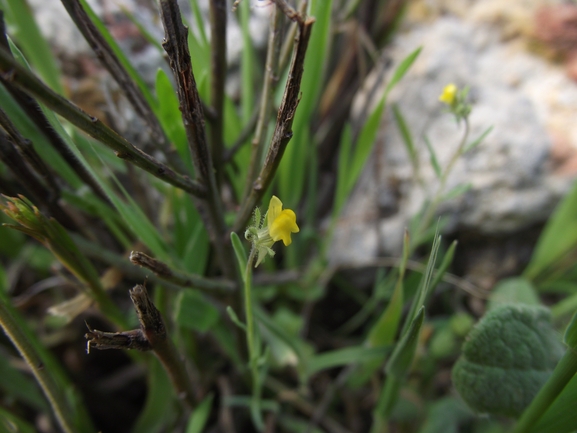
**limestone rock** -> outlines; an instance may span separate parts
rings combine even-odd
[[[399,34],[389,55],[392,65],[388,74],[414,49],[423,45],[423,51],[409,72],[389,96],[388,105],[397,104],[411,130],[419,155],[421,184],[417,181],[406,149],[390,109],[386,111],[374,152],[339,222],[331,258],[334,263],[367,261],[380,254],[400,254],[403,230],[409,221],[438,190],[439,182],[429,161],[429,154],[423,138],[428,137],[442,168],[447,165],[463,134],[463,125],[459,126],[438,100],[443,87],[450,82],[471,88],[470,95],[474,105],[470,119],[471,129],[470,142],[489,127],[494,128],[480,146],[463,156],[455,165],[447,181],[446,192],[459,185],[472,184],[468,192],[445,203],[438,211],[451,218],[446,230],[465,229],[493,235],[515,232],[537,222],[545,221],[574,178],[576,171],[572,162],[577,154],[577,125],[573,120],[577,115],[577,85],[567,77],[563,68],[529,52],[522,38],[505,41],[491,23],[465,20],[454,16],[440,16],[435,22],[415,24],[407,33]],[[362,112],[372,91],[371,86],[382,71],[375,70],[355,102],[356,112]]]

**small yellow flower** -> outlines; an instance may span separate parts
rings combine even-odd
[[[270,201],[267,216],[267,224],[270,235],[274,242],[282,240],[285,246],[290,245],[292,241],[291,237],[291,233],[299,233],[299,228],[296,222],[296,216],[295,212],[289,209],[282,210],[282,203],[278,197],[273,196]]]
[[[245,238],[251,242],[257,253],[256,267],[264,260],[267,255],[274,256],[274,252],[271,248],[274,243],[281,240],[286,247],[292,243],[291,234],[299,232],[299,228],[296,222],[296,216],[295,212],[289,209],[282,209],[282,203],[278,197],[273,196],[270,201],[268,210],[264,218],[261,218],[261,213],[259,209],[255,209],[253,225],[249,226],[245,232]]]
[[[441,95],[440,94],[439,101],[440,101],[448,105],[452,105],[455,101],[457,93],[458,87],[454,84],[452,83],[445,86]]]

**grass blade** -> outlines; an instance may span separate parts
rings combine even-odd
[[[63,88],[60,79],[60,71],[58,70],[57,63],[47,40],[42,36],[34,18],[31,8],[26,0],[7,0],[7,19],[15,25],[17,29],[15,36],[33,67],[50,87],[59,94],[63,94]]]

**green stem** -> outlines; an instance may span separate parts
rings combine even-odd
[[[542,388],[529,406],[525,409],[514,430],[513,433],[525,433],[531,431],[537,422],[563,390],[567,384],[577,372],[577,351],[573,348],[569,347],[557,366],[552,375]]]
[[[44,368],[44,363],[41,358],[18,325],[5,304],[0,301],[0,325],[26,362],[32,373],[42,389],[52,408],[56,418],[60,426],[65,433],[75,433],[78,429],[73,420],[74,412],[68,403],[62,390],[58,387],[56,382],[48,370]]]
[[[457,149],[451,158],[441,176],[438,189],[434,197],[426,209],[421,220],[415,241],[418,246],[418,244],[422,233],[428,229],[441,201],[449,175],[457,161],[462,156],[465,145],[466,145],[470,130],[470,126],[467,118],[464,118],[465,130],[462,138]]]
[[[252,296],[252,265],[255,259],[257,250],[253,247],[248,258],[244,275],[244,291],[245,311],[246,325],[247,345],[249,361],[249,367],[251,372],[252,384],[251,413],[253,421],[258,430],[261,431],[265,428],[262,420],[260,406],[260,393],[261,387],[258,368],[258,359],[260,355],[260,351],[255,336],[254,318]]]

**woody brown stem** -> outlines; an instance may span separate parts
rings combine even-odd
[[[85,336],[88,341],[87,349],[94,348],[102,350],[109,349],[131,349],[143,351],[152,350],[165,368],[178,395],[191,409],[196,406],[194,389],[185,365],[168,335],[161,314],[150,298],[144,285],[136,285],[129,293],[138,317],[140,329],[114,333],[98,331],[89,327],[89,331]]]

